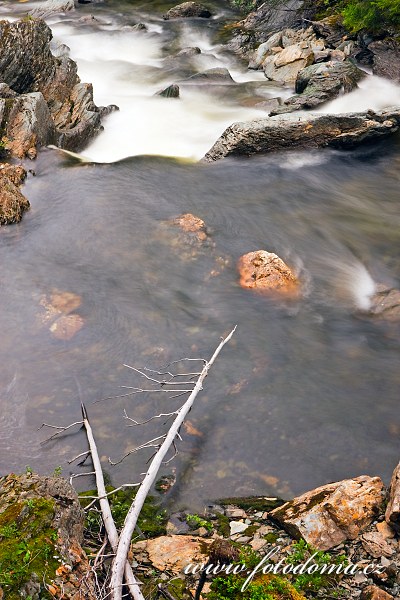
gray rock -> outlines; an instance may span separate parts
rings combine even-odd
[[[250,69],[259,69],[270,52],[272,48],[281,46],[282,40],[282,32],[277,32],[270,37],[267,41],[263,43],[255,50],[253,55],[250,60],[248,67]]]
[[[234,82],[227,68],[216,67],[207,70],[193,75],[182,81],[182,83],[189,84],[197,84],[201,83],[210,84],[230,84]]]
[[[174,84],[172,84],[163,90],[156,93],[157,96],[159,96],[167,98],[179,98],[180,90],[178,85]]]
[[[90,84],[81,83],[77,74],[77,65],[64,52],[58,57],[53,56],[50,49],[52,34],[45,22],[39,19],[29,19],[14,22],[0,21],[0,71],[4,82],[18,94],[23,95],[40,92],[47,104],[55,130],[54,143],[71,150],[79,150],[101,130],[100,113],[93,101],[93,90]],[[41,145],[41,140],[50,138],[50,124],[47,133],[39,136],[35,145]],[[17,120],[14,120],[13,138],[17,138],[16,126]],[[0,133],[8,137],[8,130],[3,128]],[[25,126],[27,120],[21,119],[21,128]],[[21,140],[28,136],[21,130]]]
[[[375,41],[369,44],[368,48],[373,54],[373,70],[374,74],[400,82],[400,45],[395,39],[387,39]]]
[[[189,18],[193,17],[210,18],[212,15],[211,11],[205,6],[196,2],[188,1],[190,2],[184,2],[168,10],[166,14],[162,17],[166,20],[177,18]]]
[[[297,94],[289,98],[285,101],[283,106],[271,112],[272,115],[295,111],[295,110],[315,108],[321,104],[337,97],[344,90],[345,94],[356,88],[359,81],[365,77],[366,73],[354,65],[349,59],[343,62],[325,62],[312,65],[300,71],[297,77],[295,89]]]
[[[13,90],[5,83],[0,83],[0,98],[15,98],[18,94]]]
[[[74,0],[48,0],[41,3],[41,6],[34,9],[29,13],[32,17],[39,18],[45,18],[51,15],[65,12],[69,12],[75,8]]]
[[[288,115],[278,117],[257,119],[249,122],[236,123],[228,127],[205,156],[203,161],[212,162],[228,156],[249,156],[254,154],[305,148],[327,147],[346,148],[355,146],[363,142],[391,134],[398,130],[400,123],[400,108],[395,108],[375,113],[371,111],[361,113],[334,115],[311,114],[306,116],[293,117]]]
[[[190,57],[195,56],[201,54],[201,49],[197,47],[187,47],[189,48],[184,48],[178,52],[175,56],[180,57]]]

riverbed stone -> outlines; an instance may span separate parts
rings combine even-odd
[[[387,38],[384,40],[376,40],[368,45],[368,50],[372,52],[373,64],[373,70],[374,74],[399,82],[400,82],[400,46],[399,42],[392,38]]]
[[[228,84],[235,83],[228,69],[221,67],[215,67],[195,74],[182,81],[182,83],[189,84]]]
[[[277,117],[257,119],[247,122],[235,123],[227,128],[204,157],[203,162],[212,162],[228,156],[247,156],[281,150],[290,150],[304,148],[330,147],[341,148],[350,148],[367,141],[395,133],[399,129],[400,121],[400,108],[394,108],[378,112],[369,111],[361,113],[354,113],[334,115],[313,114],[297,116],[285,115]]]
[[[376,532],[368,532],[361,536],[361,540],[363,548],[368,552],[368,554],[375,558],[379,558],[384,557],[389,558],[394,554],[394,550],[392,547],[384,538],[379,532]]]
[[[28,210],[30,206],[29,202],[21,192],[19,188],[26,176],[26,172],[24,168],[20,166],[8,165],[0,165],[0,226],[7,225],[20,222],[24,211]]]
[[[368,314],[373,317],[389,321],[400,321],[400,290],[388,287],[383,284],[378,284],[376,287],[376,291],[370,299],[371,305]]]
[[[240,284],[243,288],[256,289],[257,291],[272,292],[287,295],[297,295],[299,291],[299,284],[297,278],[288,266],[275,254],[263,250],[259,250],[242,256],[239,261],[238,267],[240,278]]]
[[[297,539],[302,538],[308,543],[321,550],[329,550],[347,540],[353,540],[368,526],[379,513],[384,500],[384,488],[382,480],[378,477],[361,476],[356,478],[322,486],[302,495],[274,510],[270,514],[270,518],[280,524],[291,535]]]
[[[164,89],[156,93],[157,96],[159,96],[167,98],[179,98],[180,93],[180,89],[178,85],[176,84],[171,84],[171,85]]]
[[[385,515],[386,522],[400,535],[400,463],[399,463],[393,473],[390,486],[389,493],[389,499]]]
[[[210,18],[212,15],[211,11],[205,6],[199,3],[190,1],[188,2],[184,2],[170,9],[166,13],[163,18],[166,20],[178,18],[191,18],[193,17]]]

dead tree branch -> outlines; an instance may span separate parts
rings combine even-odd
[[[126,568],[127,558],[132,536],[141,510],[148,494],[157,476],[157,474],[187,415],[191,409],[196,397],[201,390],[203,382],[207,376],[209,371],[225,344],[230,341],[236,329],[236,325],[235,327],[226,338],[222,340],[209,361],[204,361],[204,366],[188,398],[178,411],[176,417],[167,433],[163,442],[153,458],[146,474],[125,519],[124,525],[120,535],[115,557],[112,565],[110,587],[110,596],[111,600],[122,600],[122,583],[124,571]],[[99,491],[99,496],[104,495],[104,493]]]

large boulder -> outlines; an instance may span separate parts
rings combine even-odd
[[[247,254],[241,257],[238,264],[238,269],[240,277],[240,285],[245,288],[254,289],[258,291],[277,293],[283,295],[297,296],[299,291],[299,284],[297,278],[288,266],[276,254],[268,252],[262,250],[258,250]]]
[[[1,582],[5,598],[32,598],[47,597],[49,593],[55,598],[63,598],[67,600],[78,600],[83,597],[88,600],[96,600],[94,577],[82,548],[84,515],[76,493],[67,481],[60,477],[43,477],[29,473],[21,476],[12,474],[0,479],[0,572],[7,572],[7,580]]]
[[[280,83],[290,84],[294,84],[300,71],[314,62],[314,54],[311,47],[307,46],[302,49],[297,43],[267,57],[263,64],[264,75],[270,80],[276,81]]]
[[[353,64],[350,60],[345,60],[344,62],[336,61],[323,62],[309,66],[299,72],[297,77],[295,86],[296,94],[285,100],[284,105],[271,112],[272,115],[281,114],[297,110],[314,108],[322,104],[339,96],[342,91],[347,93],[358,87],[358,82],[366,76],[366,73]]]
[[[321,550],[327,550],[336,546],[347,540],[354,540],[373,520],[378,515],[384,500],[384,488],[383,483],[379,477],[360,476],[356,478],[330,484],[318,488],[300,496],[269,513],[270,518],[278,523],[291,535],[297,539],[303,538],[306,542]]]
[[[22,218],[23,212],[29,209],[30,205],[28,201],[21,192],[19,188],[26,176],[26,172],[24,168],[19,166],[4,165],[0,165],[0,226],[19,222]]]
[[[14,22],[0,21],[0,71],[2,81],[17,95],[14,102],[7,102],[0,124],[0,134],[9,140],[11,153],[22,157],[31,147],[28,142],[37,138],[35,144],[39,146],[50,142],[71,150],[81,150],[101,129],[101,111],[94,103],[92,85],[81,83],[77,73],[77,65],[65,54],[59,57],[54,57],[49,46],[52,36],[51,30],[43,20],[32,18]],[[33,131],[29,121],[32,114],[35,121]],[[8,114],[13,115],[11,125],[8,119]],[[18,118],[19,111],[26,114]],[[48,108],[44,107],[43,98]],[[20,95],[24,97],[21,102]]]
[[[277,117],[257,119],[249,122],[236,123],[228,127],[205,156],[203,161],[212,162],[228,156],[248,156],[258,153],[267,153],[279,150],[288,150],[331,146],[337,148],[344,148],[353,147],[360,143],[391,134],[398,130],[400,123],[400,108],[394,108],[376,113],[372,111],[360,113],[336,115],[327,115],[315,114],[296,116],[295,120],[291,115]]]
[[[385,516],[386,522],[398,533],[400,533],[400,462],[396,468],[392,476],[389,493],[389,500],[386,511]]]
[[[168,10],[166,14],[162,17],[166,20],[177,18],[189,18],[193,17],[210,18],[212,15],[211,11],[205,6],[196,2],[190,1],[188,2],[184,2]]]

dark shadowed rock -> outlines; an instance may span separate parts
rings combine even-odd
[[[400,82],[400,46],[398,42],[392,39],[385,39],[372,42],[367,49],[373,53],[373,70],[374,74]]]
[[[327,62],[311,65],[300,71],[297,77],[295,90],[296,89],[297,94],[285,100],[284,105],[271,112],[272,115],[281,114],[297,110],[315,108],[321,104],[338,97],[343,90],[346,94],[357,87],[359,81],[365,77],[366,73],[357,67],[348,59],[344,62]]]
[[[65,53],[58,57],[53,56],[50,49],[51,31],[44,21],[37,19],[29,19],[11,23],[4,21],[0,21],[0,70],[3,81],[16,93],[23,96],[22,101],[18,96],[13,103],[7,102],[6,112],[14,115],[11,131],[4,114],[0,126],[0,133],[11,141],[11,148],[17,148],[16,155],[20,156],[30,148],[27,139],[33,139],[30,133],[31,128],[37,137],[36,145],[42,145],[50,142],[71,150],[80,150],[101,128],[99,109],[94,105],[92,85],[81,83],[77,73],[77,65]],[[20,105],[25,115],[30,114],[35,115],[36,122],[31,126],[22,114],[19,124],[16,113]],[[47,113],[43,104],[47,104]]]
[[[163,17],[166,20],[177,18],[188,18],[193,17],[210,18],[212,15],[211,11],[205,6],[196,2],[184,2],[170,9]]]
[[[15,98],[18,94],[13,90],[5,83],[0,83],[0,98]]]
[[[248,122],[236,123],[227,128],[203,159],[206,162],[211,162],[227,156],[248,156],[259,153],[267,153],[279,150],[291,150],[297,148],[312,148],[329,146],[339,148],[353,147],[357,144],[397,132],[400,122],[400,108],[393,108],[377,113],[370,111],[362,113],[335,115],[325,115],[315,114],[296,116],[289,115],[285,116],[259,119]]]
[[[157,97],[158,96],[169,98],[179,98],[180,90],[178,85],[174,84],[172,84],[163,90],[156,93]]]
[[[30,204],[18,188],[23,182],[26,176],[26,172],[24,168],[20,166],[8,165],[0,165],[0,226],[20,222],[23,212],[29,209]]]
[[[280,524],[289,534],[298,539],[302,538],[308,543],[320,550],[327,550],[336,546],[349,539],[355,539],[373,520],[379,514],[384,498],[384,488],[383,483],[379,477],[360,476],[356,478],[326,485],[304,494],[269,513],[270,518]]]
[[[186,47],[188,48],[184,48],[178,52],[175,56],[180,57],[192,57],[201,54],[201,49],[197,47]]]

